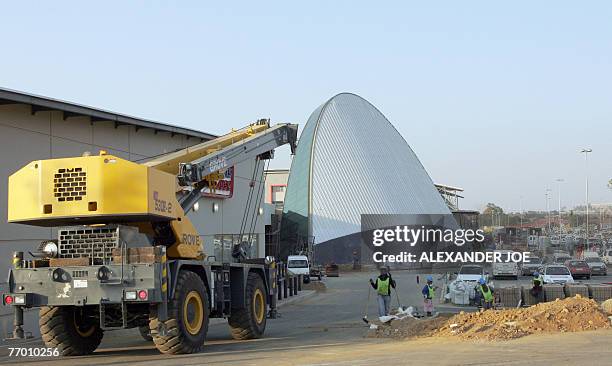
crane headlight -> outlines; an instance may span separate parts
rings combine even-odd
[[[43,242],[41,246],[42,252],[47,256],[51,258],[53,258],[57,257],[58,253],[58,244],[53,241],[46,241],[48,242]]]

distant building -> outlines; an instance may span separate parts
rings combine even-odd
[[[289,170],[285,169],[280,169],[276,170],[271,170],[265,171],[265,203],[274,205],[275,209],[282,212],[284,205],[286,191],[289,174]]]

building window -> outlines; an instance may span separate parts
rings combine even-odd
[[[285,199],[286,185],[275,185],[271,186],[271,203],[275,204],[279,203],[283,203]]]

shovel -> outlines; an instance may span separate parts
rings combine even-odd
[[[402,307],[401,303],[397,289],[393,289],[395,290],[396,297],[398,304],[398,309],[402,312],[406,311],[405,310],[403,306]]]

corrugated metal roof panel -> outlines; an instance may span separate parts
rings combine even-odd
[[[361,214],[451,214],[416,155],[389,121],[373,105],[355,94],[343,93],[332,98],[313,113],[304,129],[292,166],[285,205],[285,211],[304,212],[304,202],[309,199],[308,215],[310,228],[309,233],[319,243],[360,231]]]
[[[91,107],[37,95],[22,92],[4,88],[0,88],[0,104],[13,103],[28,104],[36,107],[40,110],[56,110],[64,112],[66,116],[86,116],[90,117],[94,120],[114,122],[118,124],[133,125],[140,127],[153,129],[157,131],[161,131],[209,140],[216,138],[218,136],[191,129],[139,118]]]

